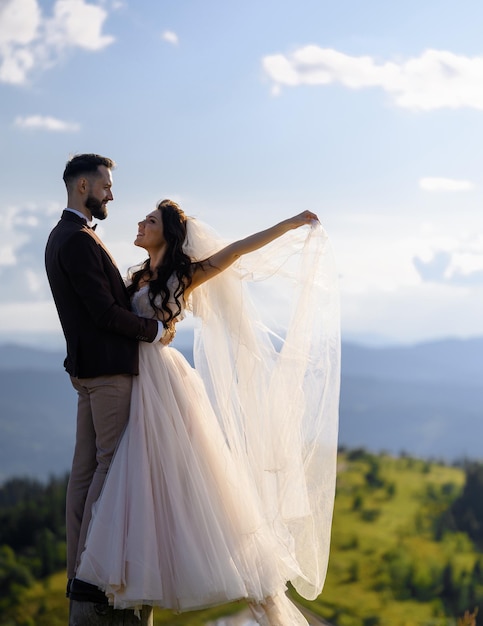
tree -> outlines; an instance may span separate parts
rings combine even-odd
[[[467,466],[466,473],[466,481],[461,496],[457,498],[449,509],[449,515],[446,516],[449,522],[455,526],[457,530],[467,533],[469,536],[480,548],[483,547],[483,465],[477,463],[473,463]]]
[[[0,615],[7,616],[19,603],[23,593],[32,583],[32,578],[28,569],[19,563],[13,550],[8,546],[0,546]]]

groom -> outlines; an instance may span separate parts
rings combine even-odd
[[[95,154],[80,154],[67,161],[63,177],[67,190],[67,207],[49,236],[45,253],[46,270],[66,342],[67,354],[64,365],[78,396],[77,420],[75,450],[67,491],[66,512],[68,595],[71,599],[105,603],[106,597],[94,587],[75,579],[75,572],[84,547],[93,504],[98,498],[117,444],[128,420],[133,375],[138,374],[138,341],[169,343],[172,338],[158,320],[141,318],[131,312],[128,294],[114,261],[92,227],[93,218],[104,220],[107,216],[107,203],[112,200],[112,170],[115,165],[111,159]]]

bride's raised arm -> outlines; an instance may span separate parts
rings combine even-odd
[[[318,222],[318,218],[316,214],[306,210],[299,214],[283,221],[269,228],[232,243],[225,247],[197,265],[193,274],[191,283],[185,291],[185,299],[198,286],[215,276],[229,267],[241,256],[259,249],[291,230],[295,229],[301,226]]]

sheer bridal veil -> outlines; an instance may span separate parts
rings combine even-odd
[[[272,529],[280,547],[279,556],[288,573],[287,578],[302,596],[312,600],[321,593],[327,570],[336,476],[340,363],[340,341],[338,279],[332,252],[325,230],[319,223],[290,231],[259,251],[244,256],[233,266],[194,290],[187,305],[201,322],[195,333],[194,355],[195,365],[204,382],[229,448],[246,477],[247,488],[256,493],[263,521]],[[226,244],[207,225],[189,217],[184,251],[194,260],[203,260]]]

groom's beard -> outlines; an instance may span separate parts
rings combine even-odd
[[[92,217],[101,220],[105,220],[108,214],[107,207],[107,202],[100,201],[92,195],[88,195],[85,203],[85,207],[89,209],[92,215]]]

